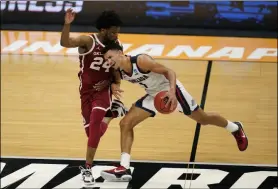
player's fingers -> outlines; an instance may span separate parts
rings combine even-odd
[[[171,103],[170,106],[170,111],[174,110],[173,109],[173,103]]]
[[[117,93],[113,94],[114,95],[116,99],[120,100],[121,95],[119,94],[115,94]]]
[[[101,81],[97,83],[96,82],[95,86],[98,86],[103,84],[104,82],[105,81]]]
[[[98,91],[100,91],[106,87],[101,85],[100,85],[98,86],[94,86],[93,88]]]
[[[120,92],[116,91],[118,92],[116,92],[117,96],[121,97],[122,96]]]
[[[173,100],[171,99],[169,99],[167,108],[169,106],[170,106],[169,109],[172,110]]]
[[[174,110],[174,109],[177,105],[177,101],[175,100],[174,99],[171,103],[171,108],[170,109],[171,111]]]
[[[168,102],[170,103],[168,105],[170,106],[170,110],[172,110],[174,106],[175,100],[174,96],[173,98],[172,96],[171,98],[169,98]]]
[[[100,90],[104,87],[100,86],[94,86],[93,88],[97,90]]]
[[[119,94],[118,90],[116,89],[115,89],[111,91],[113,92],[111,93],[115,94]]]
[[[102,81],[94,85],[100,89],[103,89],[109,85],[109,82],[107,81]]]
[[[170,104],[171,102],[171,99],[169,98],[165,105],[165,106],[167,109]]]

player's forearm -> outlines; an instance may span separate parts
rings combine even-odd
[[[113,79],[113,83],[114,83],[120,86],[121,82],[121,77],[120,72],[115,70],[113,76],[114,76]]]
[[[121,79],[118,79],[114,78],[116,79],[112,82],[120,86],[121,82]]]
[[[61,36],[60,42],[61,46],[66,47],[70,47],[70,24],[64,24],[62,31]]]
[[[174,71],[170,70],[168,70],[165,75],[165,77],[169,80],[170,86],[170,90],[173,92],[177,91],[176,90],[176,75]]]

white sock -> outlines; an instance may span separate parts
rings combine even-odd
[[[228,120],[228,124],[225,128],[230,132],[234,132],[238,130],[239,129],[238,125],[237,125],[234,123]]]
[[[130,165],[130,158],[131,158],[130,154],[124,152],[122,153],[121,154],[121,160],[120,165],[126,168],[127,169],[129,169]]]

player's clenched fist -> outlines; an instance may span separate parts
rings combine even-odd
[[[65,24],[69,24],[75,19],[75,15],[76,13],[72,10],[74,9],[71,8],[67,9],[65,16]]]

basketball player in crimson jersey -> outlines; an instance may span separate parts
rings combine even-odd
[[[96,27],[99,31],[98,34],[86,35],[82,35],[76,38],[70,37],[70,25],[73,21],[75,17],[75,12],[71,9],[67,9],[65,17],[65,22],[62,30],[60,42],[63,47],[70,48],[74,48],[78,47],[80,64],[80,71],[78,75],[80,80],[80,94],[82,115],[84,119],[84,125],[88,139],[85,169],[81,167],[81,173],[85,187],[93,185],[95,183],[91,169],[94,158],[101,136],[105,133],[108,124],[112,118],[123,116],[127,111],[121,102],[116,100],[111,104],[112,95],[111,94],[110,83],[113,79],[119,86],[120,82],[120,78],[115,78],[113,73],[115,71],[110,64],[105,61],[101,51],[104,47],[104,44],[113,41],[119,43],[118,38],[117,40],[119,30],[122,23],[118,15],[113,11],[104,11],[98,18],[96,22]],[[114,96],[119,97],[114,89]]]
[[[161,91],[168,91],[165,96],[168,100],[166,106],[170,105],[170,110],[174,110],[177,106],[177,110],[202,125],[214,125],[227,130],[232,133],[237,143],[237,145],[240,151],[245,151],[248,146],[248,140],[243,128],[242,122],[232,122],[226,119],[217,113],[207,112],[203,111],[186,90],[178,79],[176,79],[176,75],[174,71],[156,62],[151,56],[144,54],[139,54],[135,56],[124,56],[122,47],[116,43],[113,42],[105,47],[102,52],[105,58],[115,69],[119,69],[119,73],[122,79],[138,85],[145,89],[146,93],[143,97],[135,102],[124,117],[120,122],[121,134],[121,159],[120,166],[110,170],[105,170],[101,172],[101,176],[108,181],[130,181],[132,177],[130,169],[130,155],[134,137],[134,133],[133,128],[140,123],[150,117],[154,117],[157,111],[154,106],[154,97]]]

